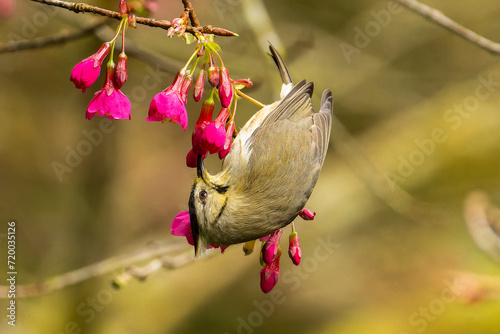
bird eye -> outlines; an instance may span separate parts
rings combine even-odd
[[[201,190],[199,194],[199,196],[200,200],[204,201],[207,197],[208,195],[206,191],[205,190]]]

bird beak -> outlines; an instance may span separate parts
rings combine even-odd
[[[199,229],[198,222],[195,211],[190,206],[190,225],[192,233],[193,240],[195,252],[195,256],[196,258],[199,254],[200,249],[199,244],[200,244],[199,239]]]
[[[200,250],[199,243],[200,245],[199,238],[199,227],[198,220],[196,215],[196,211],[194,201],[194,185],[189,199],[189,208],[190,224],[195,252],[195,256],[196,258],[199,254]]]
[[[198,155],[197,166],[197,174],[199,178],[206,182],[207,180],[207,174],[206,170],[204,166],[204,163],[202,155]]]
[[[191,224],[192,233],[193,237],[194,247],[195,253],[195,257],[198,257],[200,253],[200,248],[199,243],[200,245],[199,238],[199,234],[197,221],[195,224]],[[196,226],[193,226],[194,225]]]

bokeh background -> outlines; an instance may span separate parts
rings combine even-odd
[[[233,78],[251,78],[255,86],[245,92],[267,104],[279,98],[280,79],[272,61],[265,53],[268,39],[279,47],[296,82],[304,78],[316,83],[315,106],[326,87],[334,92],[336,117],[326,163],[307,208],[317,212],[314,222],[297,221],[304,262],[297,268],[283,255],[280,280],[273,293],[266,295],[260,291],[258,253],[245,258],[240,246],[172,270],[160,269],[143,282],[132,280],[118,292],[109,283],[123,268],[49,294],[17,299],[17,327],[7,326],[6,307],[2,306],[1,333],[340,333],[345,334],[496,333],[500,330],[499,264],[477,248],[468,232],[463,215],[465,197],[473,190],[482,189],[500,204],[500,91],[499,58],[390,1],[312,1],[192,0],[201,23],[224,27],[240,34],[239,38],[219,38],[223,59]],[[67,172],[57,176],[53,162],[67,165],[68,152],[83,147],[88,132],[100,130],[102,119],[84,120],[86,107],[102,78],[84,95],[68,80],[73,65],[96,51],[109,31],[103,28],[80,39],[47,48],[0,54],[0,233],[2,278],[6,271],[6,237],[8,220],[17,222],[17,286],[38,282],[158,242],[166,245],[180,241],[169,233],[170,223],[177,213],[187,209],[187,199],[195,171],[185,166],[185,156],[190,147],[190,132],[202,105],[188,101],[190,124],[185,134],[178,125],[145,123],[150,99],[172,82],[175,73],[195,49],[178,38],[168,39],[164,30],[141,26],[128,32],[126,45],[140,49],[129,55],[129,78],[122,90],[133,101],[132,121],[115,121],[99,142]],[[1,42],[45,36],[60,32],[76,30],[98,18],[90,14],[76,14],[30,2],[17,1],[13,12],[0,20]],[[483,36],[500,41],[500,2],[493,0],[464,1],[425,1]],[[155,17],[172,20],[182,12],[182,1],[160,1]],[[238,105],[237,126],[242,127],[257,107],[244,101]],[[94,5],[116,10],[118,1],[90,1]],[[463,279],[464,274],[489,278],[487,292],[481,280]],[[213,174],[221,165],[214,156],[207,165]],[[286,251],[287,229],[281,244]]]

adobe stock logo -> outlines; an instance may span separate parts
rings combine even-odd
[[[466,119],[470,118],[480,105],[480,103],[490,98],[497,90],[500,85],[500,81],[495,81],[492,72],[487,76],[480,75],[477,79],[478,83],[475,88],[473,93],[467,96],[460,102],[445,110],[442,115],[443,126],[432,129],[427,137],[422,139],[416,138],[413,142],[415,148],[407,155],[398,155],[398,166],[396,172],[386,172],[385,177],[391,190],[395,191],[395,183],[402,184],[415,173],[417,167],[421,166],[438,150],[438,146],[446,141],[449,137],[450,130],[454,131],[460,129]]]
[[[377,11],[373,10],[369,12],[373,19],[369,21],[364,25],[363,29],[358,26],[354,27],[355,34],[353,40],[353,45],[346,42],[339,43],[339,46],[348,64],[352,63],[353,56],[361,53],[361,50],[367,48],[374,38],[378,37],[384,28],[388,26],[392,20],[393,15],[401,13],[402,9],[402,6],[389,0],[387,3],[387,9],[382,9]]]
[[[68,145],[65,149],[67,152],[64,164],[54,160],[51,165],[60,183],[63,182],[63,175],[66,173],[71,173],[73,169],[80,165],[83,160],[83,158],[91,154],[94,148],[100,145],[104,138],[104,134],[109,134],[115,130],[115,126],[111,120],[107,118],[102,118],[99,123],[99,127],[89,131],[85,129],[81,131],[83,135],[86,139],[81,139],[76,145],[76,149]]]
[[[295,291],[300,287],[303,281],[308,279],[312,273],[318,270],[320,264],[325,261],[333,255],[336,249],[341,245],[333,242],[329,235],[325,238],[321,237],[317,238],[317,245],[311,253],[312,256],[304,256],[299,266],[284,271],[280,274],[279,283],[272,291],[267,294],[263,300],[254,300],[253,303],[255,309],[246,316],[239,316],[235,319],[237,324],[236,331],[237,334],[253,334],[256,328],[262,326],[265,320],[273,315],[278,306],[286,302],[287,298],[284,290]],[[225,334],[229,334],[227,331]]]

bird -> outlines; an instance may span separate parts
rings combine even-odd
[[[329,143],[333,113],[333,99],[331,91],[327,89],[322,93],[320,112],[314,112],[312,102],[314,84],[305,80],[293,85],[290,74],[282,58],[276,49],[270,44],[270,54],[278,68],[282,81],[280,99],[256,112],[234,138],[229,152],[222,162],[221,172],[211,176],[204,166],[202,155],[198,156],[197,173],[189,197],[189,216],[196,258],[204,253],[209,245],[226,246],[258,239],[286,226],[292,222],[304,207],[312,192],[324,162]]]

